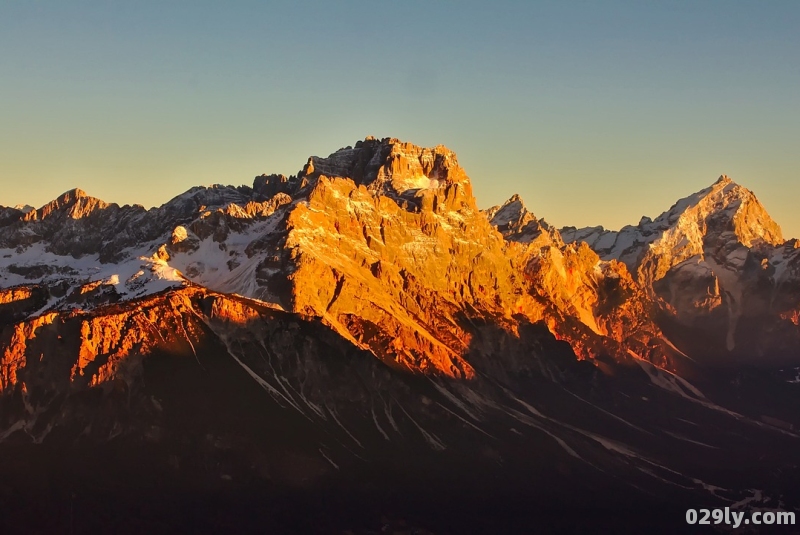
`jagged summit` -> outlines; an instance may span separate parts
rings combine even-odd
[[[311,156],[301,171],[297,175],[263,174],[254,178],[253,189],[258,200],[265,200],[278,193],[288,194],[293,198],[305,198],[315,190],[321,176],[327,179],[350,179],[357,187],[364,186],[373,197],[385,196],[417,210],[424,206],[459,210],[463,208],[477,210],[469,178],[459,165],[455,153],[443,145],[430,148],[422,147],[393,138],[376,139],[370,135],[353,146],[344,147],[325,157]],[[433,197],[441,197],[440,202]]]
[[[778,245],[784,242],[780,228],[771,218],[753,192],[735,182],[726,175],[721,175],[713,185],[679,201],[668,211],[658,217],[653,223],[660,226],[674,224],[682,217],[697,221],[700,228],[705,227],[706,232],[733,232],[742,244],[749,247],[759,241],[774,245]]]
[[[67,203],[73,200],[84,197],[89,197],[89,195],[83,190],[77,187],[68,190],[63,193],[54,199],[54,201],[58,201],[63,203]]]
[[[564,244],[557,229],[553,228],[543,219],[538,219],[525,205],[521,197],[517,194],[513,194],[506,202],[501,205],[492,207],[484,211],[487,218],[507,240],[525,243],[530,243],[543,235],[549,237],[548,244]]]
[[[518,194],[513,194],[510,198],[501,205],[491,207],[485,211],[487,216],[494,226],[498,226],[506,224],[512,221],[520,221],[534,219],[533,213],[529,212],[522,199]]]
[[[74,188],[70,190],[61,195],[64,196],[71,196],[75,198],[86,197],[90,196],[85,192],[85,191],[79,188]]]
[[[453,188],[461,191],[469,205],[475,205],[469,178],[459,165],[455,153],[441,144],[429,149],[392,138],[377,139],[368,137],[351,147],[345,147],[324,158],[312,156],[298,176],[298,180],[312,180],[320,176],[350,178],[357,185],[362,185],[375,194],[397,197],[412,198],[421,191]]]
[[[62,194],[54,200],[46,204],[37,210],[31,211],[24,215],[24,219],[28,221],[41,220],[49,218],[62,218],[81,219],[91,214],[97,210],[109,207],[110,205],[100,199],[91,196],[81,189],[75,188]]]
[[[787,292],[793,296],[794,275],[797,258],[793,248],[785,247],[781,229],[770,216],[752,191],[738,184],[726,175],[721,175],[712,185],[678,201],[669,209],[653,220],[644,217],[637,226],[626,226],[616,233],[599,227],[579,229],[572,227],[561,229],[566,242],[586,242],[605,260],[622,260],[636,276],[639,285],[655,298],[663,299],[668,305],[668,314],[682,325],[705,329],[709,339],[722,338],[715,343],[731,351],[744,345],[743,353],[768,344],[762,339],[754,340],[757,332],[740,329],[740,319],[749,316],[756,318],[766,310],[792,308],[794,296],[787,300],[775,297]]]
[[[627,226],[618,231],[608,231],[601,226],[584,228],[566,227],[560,230],[566,242],[585,241],[605,259],[618,259],[624,261],[632,271],[637,269],[651,245],[661,251],[667,248],[675,249],[675,253],[682,261],[694,255],[703,255],[705,249],[734,248],[739,245],[750,247],[762,245],[777,246],[784,242],[780,227],[774,222],[753,192],[739,185],[726,175],[722,175],[712,185],[678,201],[669,209],[653,220],[644,216],[636,226]]]
[[[351,179],[357,186],[364,185],[374,195],[386,195],[420,204],[425,190],[440,190],[452,199],[462,197],[462,202],[455,205],[475,205],[469,179],[458,163],[455,153],[443,145],[425,148],[393,138],[378,139],[368,136],[354,145],[342,148],[326,157],[312,156],[297,175],[265,174],[255,177],[252,188],[220,185],[194,187],[151,211],[162,213],[177,210],[186,216],[188,210],[224,208],[232,204],[243,205],[251,201],[265,201],[282,192],[293,197],[305,197],[320,176]],[[23,214],[26,221],[41,221],[61,214],[72,219],[81,219],[98,210],[117,205],[92,196],[80,188],[73,188],[37,210],[30,207],[14,207]]]

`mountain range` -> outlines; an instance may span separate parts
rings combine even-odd
[[[536,526],[577,533],[597,528],[672,533],[689,507],[796,508],[800,507],[800,242],[786,239],[753,193],[723,175],[709,187],[680,200],[661,215],[612,232],[601,227],[556,229],[529,211],[519,196],[486,210],[479,209],[467,174],[447,147],[423,148],[391,138],[367,138],[324,158],[311,156],[296,176],[260,175],[248,186],[195,187],[157,208],[109,204],[75,188],[42,207],[0,207],[0,523],[7,532],[186,532],[526,533]]]

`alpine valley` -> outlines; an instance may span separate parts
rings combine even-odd
[[[686,509],[800,510],[800,241],[787,240],[753,194],[724,175],[708,188],[680,200],[661,215],[612,232],[601,227],[556,229],[529,211],[518,196],[485,211],[478,208],[468,177],[451,150],[369,137],[324,158],[312,156],[296,176],[261,175],[250,186],[195,187],[155,209],[106,203],[75,188],[40,208],[0,208],[0,532],[5,533],[671,533],[686,530]]]

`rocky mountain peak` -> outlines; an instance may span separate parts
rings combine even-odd
[[[517,194],[513,194],[510,198],[501,205],[492,207],[485,211],[487,217],[494,226],[501,226],[512,222],[518,222],[525,223],[535,218],[533,214],[526,207],[521,197]]]
[[[746,348],[748,332],[739,328],[741,318],[777,307],[773,285],[791,271],[791,254],[786,253],[781,230],[752,191],[738,184],[726,175],[721,175],[712,185],[678,201],[669,209],[653,220],[642,218],[637,226],[627,226],[616,232],[597,227],[580,229],[570,228],[561,229],[567,243],[585,241],[605,260],[620,260],[636,275],[637,281],[650,295],[661,299],[668,304],[671,315],[682,325],[703,326],[712,338],[717,336],[716,345],[732,351],[740,345]]]
[[[106,208],[111,205],[99,199],[88,195],[85,191],[76,188],[66,192],[37,210],[30,211],[24,215],[24,220],[29,221],[43,220],[50,218],[60,218],[81,219],[89,215],[98,209]]]
[[[526,243],[531,243],[543,236],[547,245],[563,246],[563,241],[558,230],[552,227],[542,219],[538,219],[533,213],[528,210],[519,194],[513,194],[503,205],[491,207],[483,212],[490,222],[507,240]]]
[[[312,156],[297,177],[301,180],[313,180],[320,176],[350,178],[357,185],[364,185],[375,194],[408,200],[423,197],[426,190],[441,190],[450,200],[449,207],[457,209],[465,205],[475,208],[475,204],[469,179],[458,163],[455,153],[442,145],[426,148],[392,138],[377,139],[368,137],[352,146],[345,147],[324,158]]]
[[[35,210],[36,209],[32,206],[25,204],[17,204],[12,208],[26,214],[30,212]]]
[[[89,197],[89,195],[83,190],[79,188],[74,188],[60,195],[57,199],[65,199],[76,198],[74,199],[85,197]]]
[[[16,208],[0,206],[0,226],[4,226],[19,220],[24,214],[22,211]]]
[[[282,174],[263,174],[254,178],[253,189],[254,193],[264,199],[268,199],[279,193],[290,194],[298,188],[298,181],[296,176],[288,177]]]
[[[654,224],[659,225],[681,226],[680,219],[686,220],[682,226],[692,226],[696,224],[698,229],[708,240],[729,239],[731,232],[739,242],[747,248],[762,242],[774,246],[784,243],[780,227],[774,221],[752,191],[738,184],[725,175],[721,175],[717,181],[710,187],[679,201],[669,211],[657,218]]]
[[[784,242],[780,227],[769,215],[752,191],[736,183],[725,174],[710,186],[678,201],[669,209],[653,220],[644,216],[636,226],[627,226],[618,231],[610,231],[600,227],[577,229],[571,227],[562,229],[562,234],[567,242],[585,241],[606,260],[617,259],[626,263],[631,270],[635,271],[649,252],[662,258],[671,257],[670,262],[681,262],[693,256],[703,256],[708,253],[728,253],[739,247],[777,246]]]

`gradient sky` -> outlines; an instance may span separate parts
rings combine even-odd
[[[311,154],[324,156],[367,135],[398,137],[424,146],[444,144],[457,152],[483,208],[499,203],[517,191],[536,214],[559,226],[601,224],[613,229],[662,212],[678,199],[711,184],[723,172],[755,192],[789,237],[800,235],[800,2],[675,1],[653,2],[482,2],[412,1],[326,2],[30,1],[0,0],[0,205],[41,204],[76,186],[110,202],[158,205],[194,185],[217,183],[251,184],[253,176],[266,172],[296,173]]]

